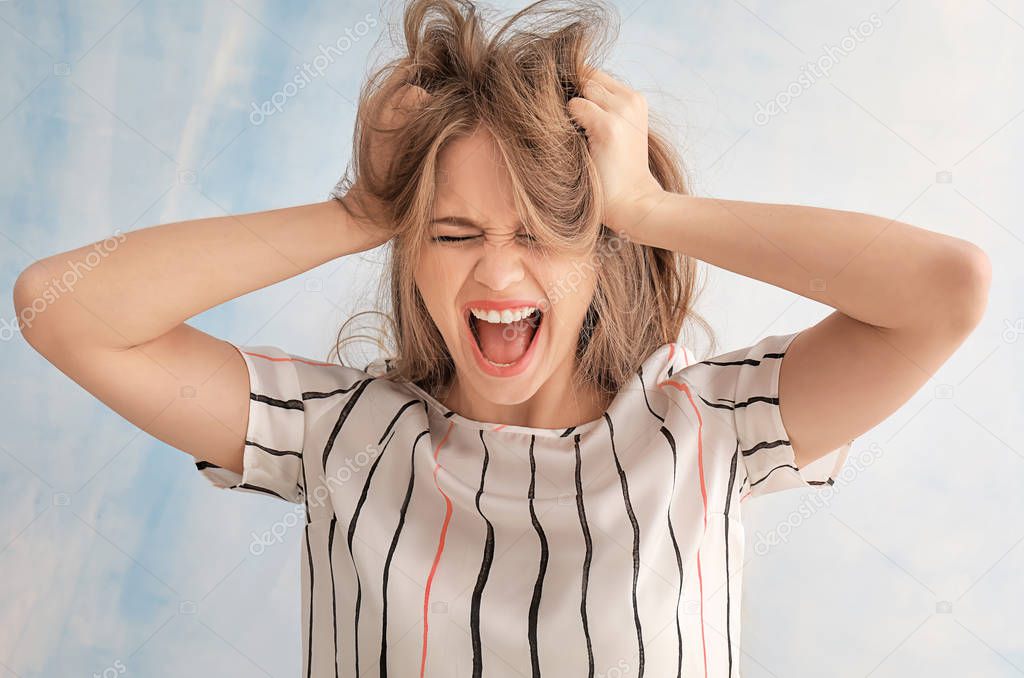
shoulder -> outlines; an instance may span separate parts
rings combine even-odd
[[[780,365],[786,349],[797,333],[765,336],[752,344],[719,352],[708,358],[698,359],[692,349],[679,341],[661,346],[646,360],[642,368],[644,392],[657,394],[648,397],[648,402],[661,401],[666,416],[681,416],[690,421],[708,426],[721,424],[732,429],[747,423],[747,415],[752,413],[759,419],[766,417],[773,419],[778,403],[777,397]]]
[[[679,343],[674,344],[670,354],[664,358],[663,378],[665,385],[678,389],[683,385],[712,403],[732,405],[751,395],[772,393],[776,391],[781,363],[787,348],[797,333],[766,335],[752,344],[726,350],[707,358],[697,360],[689,348]]]
[[[300,409],[321,404],[332,404],[362,397],[363,393],[371,390],[375,399],[390,393],[408,395],[408,391],[401,382],[384,378],[384,360],[370,362],[362,368],[339,363],[320,360],[271,345],[237,345],[237,349],[245,361],[249,373],[251,397],[255,399],[268,398],[278,401],[285,406]]]

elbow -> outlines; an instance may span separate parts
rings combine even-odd
[[[52,302],[48,288],[48,279],[45,269],[37,262],[24,269],[19,275],[14,283],[13,294],[14,319],[9,330],[12,334],[16,331],[36,350],[42,352],[46,331],[43,325],[44,312]]]
[[[942,275],[946,282],[946,291],[943,315],[953,330],[964,335],[970,334],[981,322],[988,306],[992,274],[991,260],[983,249],[967,241],[960,240],[954,249],[950,258],[944,261]]]

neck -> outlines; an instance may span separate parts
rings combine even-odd
[[[505,404],[491,402],[465,386],[456,375],[447,394],[439,398],[449,408],[470,419],[481,421],[536,428],[557,429],[580,425],[600,418],[607,408],[609,399],[605,393],[596,388],[582,390],[573,387],[572,372],[574,365],[572,360],[564,362],[531,397],[521,403]]]

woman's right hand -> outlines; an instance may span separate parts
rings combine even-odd
[[[421,87],[406,83],[394,91],[388,103],[381,108],[375,119],[363,121],[361,132],[365,143],[360,146],[366,154],[374,178],[378,181],[387,177],[397,146],[398,137],[414,113],[431,98],[429,93]],[[366,179],[357,171],[354,183],[342,198],[342,203],[360,227],[378,233],[382,244],[393,234],[393,225],[389,223],[388,211],[364,185]],[[404,72],[400,69],[394,77],[404,77]]]

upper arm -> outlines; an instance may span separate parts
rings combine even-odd
[[[879,328],[859,321],[839,311],[834,311],[820,322],[799,332],[790,343],[780,366],[779,407],[799,467],[809,464],[844,442],[855,438],[888,418],[923,386],[964,340],[966,333],[954,328],[943,331],[941,327],[917,328]]]
[[[244,360],[234,346],[183,323],[156,339],[128,349],[120,350],[75,345],[68,340],[36,335],[30,340],[35,348],[60,370],[90,393],[137,427],[175,448],[229,470],[241,471],[249,405],[249,378]]]
[[[807,464],[825,454],[839,442],[856,437],[889,417],[921,388],[962,343],[979,322],[987,304],[992,268],[985,252],[968,241],[958,240],[959,246],[950,250],[950,256],[936,263],[935,280],[942,282],[931,299],[919,300],[925,320],[898,327],[876,327],[837,311],[800,333],[789,345],[781,370],[779,391],[781,414],[791,438],[798,465]]]

